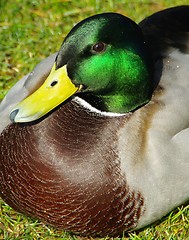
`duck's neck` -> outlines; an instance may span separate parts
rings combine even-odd
[[[152,94],[152,68],[153,70],[152,64],[147,57],[145,59],[140,55],[130,51],[128,51],[126,55],[124,51],[124,53],[120,54],[120,59],[119,63],[115,63],[115,66],[110,77],[111,78],[109,82],[108,88],[105,89],[100,92],[94,93],[94,96],[87,98],[92,105],[96,103],[98,108],[103,111],[119,113],[125,113],[130,112],[136,109],[150,101]],[[93,99],[99,99],[97,100]]]

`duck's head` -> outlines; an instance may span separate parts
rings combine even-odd
[[[40,88],[27,98],[17,105],[10,115],[11,120],[17,122],[27,122],[35,120],[41,117],[72,96],[79,94],[81,98],[87,98],[88,101],[98,102],[97,104],[103,111],[120,113],[124,113],[132,111],[146,103],[150,100],[152,93],[152,65],[147,45],[140,29],[133,21],[119,14],[113,13],[106,13],[93,16],[84,20],[75,26],[66,37],[59,51],[49,76]]]

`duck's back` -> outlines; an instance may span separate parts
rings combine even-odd
[[[189,150],[188,146],[189,136],[189,47],[189,6],[180,6],[182,7],[168,9],[155,14],[144,20],[140,24],[150,48],[155,65],[154,84],[155,89],[152,100],[147,106],[148,117],[147,134],[144,139],[145,141],[145,154],[143,158],[144,161],[139,163],[138,171],[134,169],[135,174],[138,176],[138,185],[142,185],[139,188],[146,197],[146,201],[147,207],[142,220],[138,226],[143,226],[149,223],[149,219],[157,220],[159,216],[164,214],[180,204],[186,202],[189,198]],[[132,185],[137,180],[133,176],[133,170],[128,181]],[[138,111],[144,113],[142,108]]]

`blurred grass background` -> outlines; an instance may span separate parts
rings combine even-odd
[[[64,38],[70,29],[77,23],[83,19],[94,14],[111,11],[120,13],[129,17],[137,22],[141,21],[145,17],[153,13],[165,8],[179,5],[188,4],[188,0],[161,0],[157,2],[148,0],[135,0],[131,1],[125,0],[105,0],[103,1],[97,0],[11,0],[0,0],[0,98],[1,100],[14,83],[27,73],[32,70],[35,65],[44,58],[58,50]],[[0,199],[0,239],[11,240],[55,239],[70,239],[74,240],[79,239],[89,239],[75,236],[53,228],[42,223],[34,219],[29,218],[17,213],[13,210]],[[182,206],[175,210],[158,222],[140,231],[127,234],[115,239],[145,240],[160,239],[168,239],[172,240],[181,239],[189,239],[189,206]]]

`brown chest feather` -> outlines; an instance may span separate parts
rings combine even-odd
[[[143,208],[143,200],[140,194],[131,190],[127,185],[125,176],[121,174],[117,144],[118,137],[117,132],[122,126],[124,122],[124,118],[109,118],[90,114],[75,103],[71,102],[64,105],[60,108],[38,123],[32,124],[12,124],[5,130],[0,137],[0,195],[8,204],[17,210],[28,215],[38,218],[52,225],[84,235],[96,235],[101,236],[118,234],[127,229],[133,228],[137,223]]]

